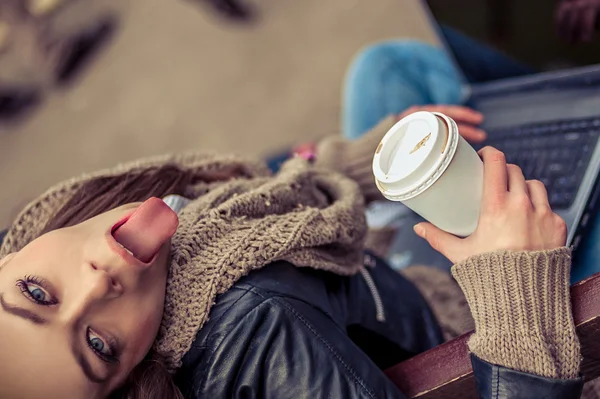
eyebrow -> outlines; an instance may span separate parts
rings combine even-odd
[[[0,293],[0,306],[4,311],[8,313],[25,319],[35,324],[40,325],[48,324],[48,320],[42,317],[36,313],[24,308],[19,307],[15,305],[10,304],[5,301],[2,293]]]
[[[39,325],[48,324],[48,320],[29,310],[12,304],[10,304],[5,301],[2,293],[0,293],[0,307],[6,312],[13,315],[27,320],[34,324]],[[71,345],[72,354],[85,375],[91,382],[100,384],[107,379],[98,376],[94,371],[89,362],[80,349],[75,347],[75,345]]]
[[[72,346],[72,353],[83,372],[86,376],[91,382],[99,384],[104,382],[108,379],[99,376],[95,373],[88,360],[85,356],[81,350],[79,350]]]

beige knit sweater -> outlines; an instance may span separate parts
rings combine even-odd
[[[206,184],[197,182],[189,186],[185,194],[194,200],[180,213],[180,225],[172,241],[172,258],[166,291],[165,312],[155,347],[166,359],[168,368],[173,372],[180,366],[182,357],[190,348],[197,332],[204,324],[217,295],[228,290],[245,274],[278,260],[286,260],[299,267],[312,267],[343,275],[355,274],[361,265],[365,233],[364,202],[380,197],[371,175],[371,159],[379,141],[394,121],[389,117],[363,138],[351,143],[333,136],[320,143],[315,167],[298,158],[286,163],[277,175],[271,176],[264,164],[233,156],[225,157],[199,153],[153,158],[70,180],[53,187],[23,210],[10,229],[0,250],[0,257],[20,249],[38,236],[46,224],[86,181],[100,176],[116,176],[167,163],[192,171],[218,170],[234,165],[241,167],[246,177],[219,183]],[[477,332],[470,341],[470,348],[478,356],[492,363],[549,377],[574,378],[579,370],[579,348],[572,321],[568,288],[570,261],[569,249],[563,248],[552,251],[528,253],[501,252],[473,257],[453,268],[454,275],[464,291],[474,316]]]

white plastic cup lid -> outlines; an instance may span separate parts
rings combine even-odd
[[[378,146],[373,161],[373,172],[379,189],[386,198],[397,201],[407,200],[421,193],[433,184],[441,175],[447,167],[456,150],[458,139],[458,130],[454,121],[442,114],[422,111],[411,114],[397,122],[386,134]]]

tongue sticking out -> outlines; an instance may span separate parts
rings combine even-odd
[[[128,250],[139,260],[145,263],[150,262],[161,247],[175,232],[179,223],[177,215],[161,200],[157,198],[150,198],[138,207],[138,208],[129,218],[126,222],[113,231],[113,236],[118,243]]]

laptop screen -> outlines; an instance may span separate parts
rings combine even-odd
[[[596,64],[600,64],[600,16],[588,9],[580,13],[567,11],[560,12],[561,3],[573,0],[486,0],[426,0],[433,18],[439,26],[441,34],[458,65],[469,82],[476,83],[546,71],[553,71]]]

